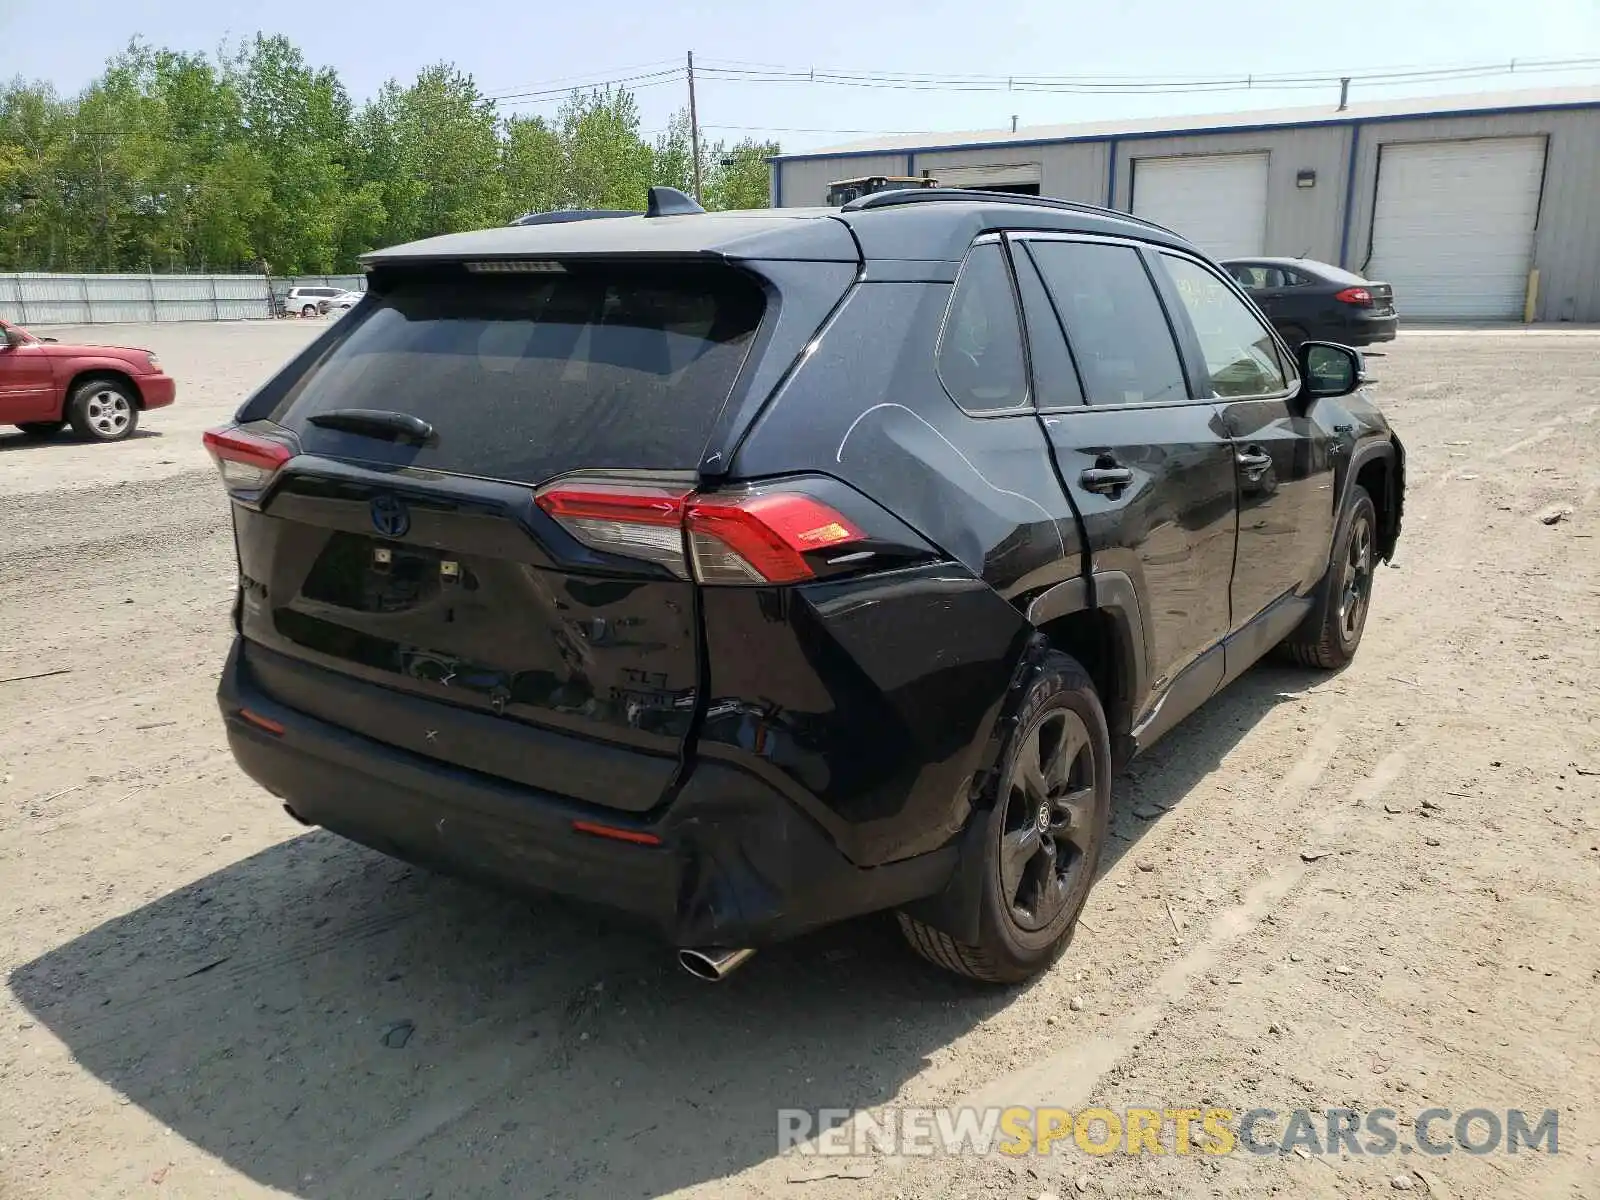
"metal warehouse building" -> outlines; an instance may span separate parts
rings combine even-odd
[[[823,205],[831,180],[874,175],[925,175],[945,185],[1060,197],[1128,210],[1183,233],[1215,256],[1289,255],[1331,262],[1393,284],[1403,316],[1434,320],[1600,321],[1600,88],[1567,88],[1235,114],[875,140],[811,153],[778,156],[771,163],[774,206]]]

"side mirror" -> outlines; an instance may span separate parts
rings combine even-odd
[[[1301,344],[1297,354],[1300,371],[1303,381],[1303,395],[1309,398],[1330,398],[1352,394],[1366,381],[1366,374],[1362,355],[1354,349],[1333,343],[1309,341]]]

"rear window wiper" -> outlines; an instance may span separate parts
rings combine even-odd
[[[435,427],[427,421],[412,415],[393,411],[351,408],[347,409],[333,409],[313,414],[306,420],[319,427],[396,442],[410,443],[421,446],[436,442]]]

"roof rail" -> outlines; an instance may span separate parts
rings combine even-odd
[[[1134,214],[1089,203],[1046,197],[972,189],[946,188],[917,188],[885,191],[865,195],[843,205],[841,211],[850,212],[912,204],[943,202],[974,202],[1014,204],[1110,216],[1179,236],[1169,229]]]
[[[524,214],[510,222],[510,226],[522,226],[561,223],[586,220],[638,216],[643,215],[635,210],[568,209],[545,212],[531,212]]]

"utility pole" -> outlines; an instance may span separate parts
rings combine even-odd
[[[693,55],[692,50],[687,52],[687,75],[689,99],[689,112],[691,127],[691,138],[694,196],[696,203],[703,203],[700,154],[700,141],[697,117]]]
[[[1338,107],[1338,111],[1345,111],[1348,107],[1348,99],[1349,89],[1351,81],[1351,77],[1341,77],[1340,84],[1340,99]]]

